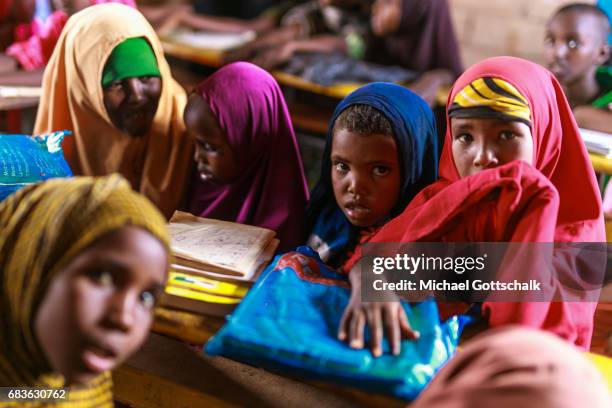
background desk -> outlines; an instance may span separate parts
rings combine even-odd
[[[325,86],[312,82],[291,74],[278,70],[271,71],[271,75],[282,85],[320,95],[326,96],[340,100],[364,84],[359,83],[346,83],[329,86]],[[168,39],[161,40],[164,51],[167,55],[173,57],[214,68],[218,68],[224,64],[224,51],[199,48],[188,45],[175,42]],[[437,102],[444,106],[450,88],[440,88],[437,98]]]

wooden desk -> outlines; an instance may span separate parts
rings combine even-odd
[[[342,99],[352,92],[365,84],[359,83],[346,83],[329,86],[325,86],[312,82],[291,74],[279,70],[275,70],[270,73],[275,77],[279,84],[298,89],[338,99]],[[177,43],[167,39],[161,39],[162,45],[166,54],[169,56],[216,68],[220,67],[223,63],[223,52],[218,50],[211,50],[199,48],[184,44]],[[437,98],[437,102],[445,105],[447,96],[450,88],[444,88],[439,91]]]
[[[10,97],[6,98],[4,97],[0,97],[0,111],[8,111],[29,108],[37,107],[39,102],[39,97]]]
[[[144,346],[121,367],[113,372],[114,388],[114,396],[118,401],[138,407],[164,408],[209,406],[220,407],[246,406],[269,407],[348,407],[362,406],[369,407],[397,407],[406,406],[405,402],[338,387],[303,382],[276,375],[264,370],[219,357],[205,356],[199,347],[194,347],[180,341],[156,334],[151,334]]]
[[[174,310],[159,308],[156,313],[152,334],[140,351],[113,373],[115,399],[121,402],[139,407],[163,408],[202,406],[229,407],[233,406],[292,407],[311,407],[315,406],[336,407],[403,407],[407,402],[383,396],[365,393],[355,389],[327,384],[300,381],[277,375],[264,370],[219,357],[210,357],[202,353],[200,345],[209,339],[224,323],[222,318],[206,317]],[[187,342],[199,345],[193,347]]]

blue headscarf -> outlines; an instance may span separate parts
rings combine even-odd
[[[329,124],[321,169],[320,178],[311,195],[311,199],[307,209],[307,226],[310,233],[309,243],[316,241],[329,255],[323,257],[327,264],[336,267],[340,265],[349,246],[355,244],[359,229],[351,224],[337,204],[334,196],[331,178],[331,152],[334,124],[339,115],[350,106],[360,104],[370,106],[380,111],[388,120],[392,127],[399,158],[401,177],[400,197],[390,214],[390,218],[399,215],[417,193],[437,179],[438,157],[437,134],[433,113],[425,101],[413,92],[397,84],[377,82],[361,87],[342,100],[335,110]]]

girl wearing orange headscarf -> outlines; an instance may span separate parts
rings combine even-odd
[[[130,182],[133,188],[146,196],[158,206],[168,218],[181,203],[185,194],[186,181],[191,173],[193,146],[186,136],[182,115],[186,102],[186,93],[172,77],[158,38],[146,19],[135,9],[121,4],[104,4],[86,8],[70,18],[60,38],[44,74],[42,95],[35,126],[35,133],[44,134],[59,129],[73,130],[74,137],[64,141],[65,156],[75,174],[97,176],[119,171]],[[138,58],[129,60],[129,51],[133,49],[136,42],[143,62]]]

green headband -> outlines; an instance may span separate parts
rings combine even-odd
[[[122,80],[126,78],[150,76],[161,77],[156,58],[152,49],[148,41],[143,37],[127,39],[115,47],[108,59],[103,70],[102,81],[102,87],[108,87],[112,82]]]

